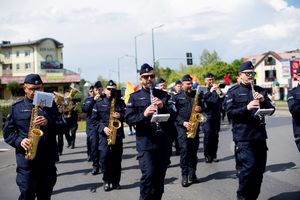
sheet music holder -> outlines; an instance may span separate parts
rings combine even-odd
[[[33,102],[33,105],[43,107],[52,107],[53,102],[54,98],[54,94],[52,93],[43,92],[39,91],[35,91]]]
[[[257,116],[264,116],[268,115],[269,116],[274,112],[274,108],[270,108],[268,109],[258,109],[254,115]]]
[[[165,122],[169,119],[170,115],[171,114],[154,114],[153,116],[152,114],[151,122],[160,123],[161,122]]]

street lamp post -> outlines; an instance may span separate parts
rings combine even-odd
[[[138,83],[138,64],[137,49],[137,37],[144,35],[144,33],[140,33],[142,34],[139,34],[134,37],[135,45],[135,63],[136,67],[137,81],[137,85]]]
[[[154,30],[160,28],[164,26],[164,24],[162,24],[158,26],[152,28],[152,44],[153,58],[153,68],[155,68],[155,49],[154,34]]]
[[[120,60],[125,57],[129,57],[134,58],[136,57],[126,54],[118,58],[118,71],[117,69],[118,76],[119,90],[120,88],[121,84],[120,80],[121,82],[120,77]]]

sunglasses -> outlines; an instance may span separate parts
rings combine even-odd
[[[105,88],[109,91],[112,91],[116,89],[114,88]]]
[[[140,76],[145,79],[150,79],[148,78],[153,79],[155,78],[155,75],[153,74],[149,75],[146,75]]]
[[[247,76],[255,76],[256,74],[256,72],[241,72],[243,73]]]

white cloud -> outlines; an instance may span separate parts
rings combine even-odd
[[[49,1],[29,0],[25,1],[11,0],[1,4],[0,23],[0,39],[15,42],[34,40],[45,37],[52,37],[64,43],[64,66],[76,71],[80,66],[83,78],[94,81],[98,75],[114,77],[118,58],[125,54],[134,55],[134,36],[145,32],[143,36],[138,37],[138,56],[139,64],[152,61],[152,47],[151,28],[161,24],[166,24],[162,28],[155,30],[155,44],[156,59],[169,57],[180,58],[185,56],[185,52],[189,51],[198,57],[204,48],[216,50],[222,58],[229,62],[233,59],[248,55],[262,53],[265,49],[272,50],[289,50],[299,44],[300,27],[299,23],[300,13],[298,8],[289,5],[284,0],[209,0],[150,0],[114,0],[110,1],[98,0],[83,1],[79,0],[55,0]],[[122,66],[121,77],[122,81],[135,80],[135,67],[134,60],[125,57],[121,62]],[[178,68],[178,65],[186,61],[185,60],[161,60],[162,65]]]

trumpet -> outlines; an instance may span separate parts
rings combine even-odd
[[[224,93],[221,91],[222,90],[220,89],[225,87],[225,84],[218,84],[218,87],[214,88],[212,87],[210,90],[210,92],[216,91],[217,95],[218,93],[219,98],[223,98],[224,97]]]

